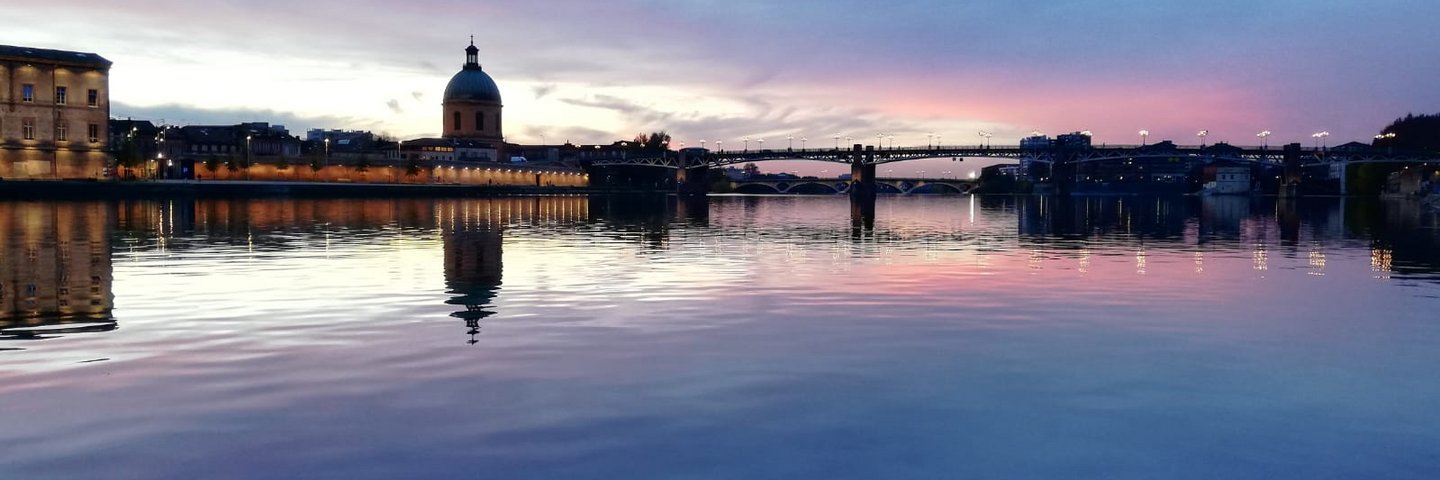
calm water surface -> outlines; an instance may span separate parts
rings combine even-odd
[[[881,198],[874,219],[856,218],[844,198],[717,197],[701,203],[661,199],[560,197],[456,200],[190,200],[107,203],[0,203],[0,478],[284,478],[1136,478],[1438,478],[1440,466],[1440,220],[1413,203],[1333,200],[979,197]]]

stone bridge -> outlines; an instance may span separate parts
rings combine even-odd
[[[850,192],[852,184],[849,180],[805,178],[781,179],[761,178],[757,179],[730,181],[730,187],[737,193],[762,194],[841,194]],[[971,180],[911,178],[880,178],[875,180],[876,193],[885,194],[964,194],[972,192],[978,186],[978,182]]]

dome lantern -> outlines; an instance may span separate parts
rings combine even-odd
[[[470,44],[466,49],[466,62],[464,66],[465,69],[480,69],[481,67],[478,61],[478,49],[474,44],[474,37],[472,34]]]

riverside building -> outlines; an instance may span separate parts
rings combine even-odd
[[[108,75],[112,62],[96,54],[15,46],[0,45],[0,179],[99,179],[105,176],[109,164],[108,143],[109,139],[108,124],[110,109]]]

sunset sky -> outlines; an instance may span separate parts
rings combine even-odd
[[[299,132],[309,128],[365,129],[406,138],[438,134],[440,97],[473,33],[485,70],[497,80],[505,97],[507,138],[514,143],[607,142],[662,128],[693,147],[703,139],[739,147],[746,136],[783,149],[787,136],[809,137],[808,146],[833,146],[835,133],[873,143],[877,133],[894,134],[899,145],[925,145],[932,131],[946,144],[979,143],[979,130],[995,131],[994,144],[1011,144],[1034,129],[1049,134],[1091,129],[1098,143],[1137,143],[1140,128],[1152,130],[1151,139],[1195,143],[1197,130],[1209,129],[1208,142],[1255,144],[1259,130],[1274,131],[1270,144],[1310,141],[1311,132],[1330,131],[1329,144],[1368,139],[1388,122],[1407,113],[1440,113],[1440,28],[1440,2],[1405,0],[1221,0],[1178,2],[1165,0],[775,1],[530,0],[526,1],[139,1],[13,0],[5,10],[33,21],[8,21],[0,43],[95,52],[113,60],[112,115],[194,124],[270,120]]]

